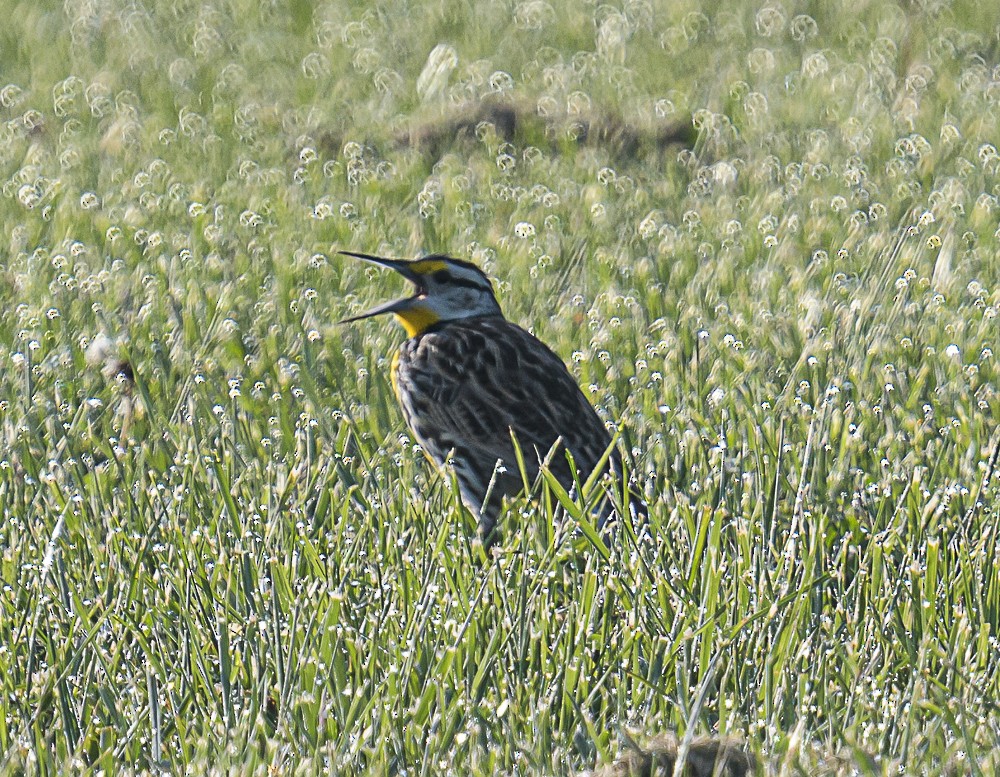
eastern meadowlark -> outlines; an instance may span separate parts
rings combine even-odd
[[[610,435],[561,359],[541,341],[504,317],[488,277],[473,263],[437,254],[413,261],[389,259],[344,250],[340,253],[395,270],[415,287],[415,294],[383,304],[347,319],[343,323],[392,312],[409,336],[393,359],[392,382],[410,431],[439,468],[451,459],[463,501],[479,522],[479,534],[488,545],[492,540],[504,496],[520,493],[524,487],[513,442],[516,438],[528,478],[533,482],[544,462],[562,486],[571,492],[575,482],[585,482],[601,461],[620,483],[623,465],[617,448],[604,458],[611,444]],[[612,502],[606,495],[597,515],[599,527],[613,514]],[[567,450],[578,471],[572,472]],[[641,509],[638,499],[631,509]]]

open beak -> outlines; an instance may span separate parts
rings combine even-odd
[[[417,290],[415,295],[394,300],[377,306],[357,315],[342,320],[338,323],[347,323],[383,314],[396,312],[408,308],[411,302],[422,293],[420,276],[409,268],[410,262],[403,260],[388,259],[367,254],[348,251],[338,251],[340,254],[360,259],[381,266],[393,269],[415,286]]]

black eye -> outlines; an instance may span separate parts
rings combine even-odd
[[[445,270],[438,270],[433,273],[431,277],[435,282],[442,283],[447,282],[450,278],[449,273]]]

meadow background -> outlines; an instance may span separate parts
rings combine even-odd
[[[772,773],[992,773],[1000,751],[1000,510],[997,505],[1000,164],[1000,13],[979,2],[506,2],[264,2],[233,0],[6,2],[0,37],[0,761],[3,773],[124,772],[562,774],[613,759],[626,732],[640,739],[661,731],[741,737]],[[573,514],[553,528],[559,493],[512,504],[499,553],[484,558],[448,478],[432,471],[407,434],[386,371],[402,332],[388,319],[341,327],[334,322],[401,291],[401,280],[335,254],[341,248],[409,258],[440,250],[484,265],[509,318],[532,329],[564,358],[627,449],[649,504],[652,547],[637,548],[629,535],[609,551],[574,532]],[[504,129],[485,106],[514,106],[518,126]]]

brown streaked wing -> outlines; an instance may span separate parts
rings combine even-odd
[[[516,492],[520,487],[510,433],[512,429],[521,447],[530,478],[537,476],[539,458],[546,456],[559,437],[572,453],[583,479],[587,478],[611,441],[606,429],[560,358],[531,334],[500,317],[452,323],[442,330],[426,334],[405,350],[400,362],[399,382],[410,408],[407,415],[416,436],[430,448],[438,447],[435,456],[440,462],[452,448],[488,481],[497,459],[502,459],[513,477],[505,481],[502,493]],[[568,488],[574,481],[564,454],[556,452],[549,465],[560,482]]]

